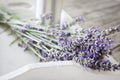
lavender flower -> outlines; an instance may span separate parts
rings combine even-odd
[[[30,24],[26,24],[22,27],[24,27],[28,29],[32,26]]]
[[[66,38],[65,37],[67,38],[67,41],[65,40],[60,41],[59,44],[61,41],[61,45],[63,48],[63,50],[70,52],[77,51],[74,53],[76,53],[73,57],[72,59],[76,57],[78,57],[77,61],[81,62],[79,63],[85,66],[90,67],[92,69],[97,70],[101,70],[105,71],[107,70],[111,70],[112,67],[114,69],[112,69],[113,71],[117,69],[117,66],[110,67],[114,64],[111,64],[109,60],[104,60],[104,56],[105,56],[109,54],[111,50],[111,46],[113,43],[113,42],[107,35],[103,35],[103,31],[96,29],[98,28],[92,27],[89,29],[88,29],[85,31],[83,31],[87,33],[86,34],[84,37],[79,37],[79,35],[73,40],[69,38],[68,38],[65,36],[62,37]],[[114,65],[116,65],[115,63]],[[64,44],[65,43],[67,44]]]
[[[75,19],[76,22],[84,21],[83,17],[81,16],[77,16]]]

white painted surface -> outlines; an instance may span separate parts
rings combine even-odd
[[[62,61],[58,62],[52,62],[40,63],[30,64],[23,67],[15,71],[1,77],[0,78],[2,80],[119,80],[120,76],[119,77],[120,73],[119,71],[113,72],[105,72],[101,71],[101,72],[83,68],[83,67],[76,63],[71,61]]]
[[[2,34],[0,34],[0,76],[9,72],[16,70],[18,68],[30,63],[34,63],[39,61],[34,54],[33,54],[29,52],[24,52],[24,49],[19,47],[18,47],[17,43],[14,44],[10,46],[10,43],[14,40],[15,36],[8,36],[9,32],[5,32]],[[0,32],[4,30],[0,29]]]

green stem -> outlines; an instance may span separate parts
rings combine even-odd
[[[57,41],[54,37],[50,37],[43,34],[40,34],[36,32],[33,32],[35,35],[44,37],[44,38],[48,39],[57,43]]]
[[[45,38],[44,38],[40,35],[34,34],[36,33],[32,34],[34,33],[28,33],[36,37],[37,38],[42,40],[43,41],[50,43],[52,45],[56,45],[50,41],[52,40],[49,40]]]
[[[31,50],[31,52],[32,50],[34,54],[35,54],[40,58],[45,60],[45,58],[41,56],[41,55],[37,53],[31,45],[27,44],[23,38],[22,39],[18,33],[15,34],[28,46]]]
[[[39,43],[39,40],[40,42],[43,41],[43,43],[50,47],[57,49],[61,49],[59,47],[55,45],[50,43],[46,40],[46,42],[44,39],[40,40],[37,38],[35,36],[28,33],[27,32],[27,37],[29,35],[30,36],[34,39],[31,40],[35,39],[33,40]]]

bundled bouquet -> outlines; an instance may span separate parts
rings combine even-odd
[[[71,27],[74,27],[76,23],[77,23],[83,20],[83,18],[81,17],[75,17],[71,22],[67,23],[65,23],[62,25],[56,24],[58,25],[39,25],[25,24],[27,23],[20,20],[20,19],[16,17],[12,14],[6,11],[1,9],[0,12],[0,25],[7,25],[12,31],[16,33],[17,37],[22,41],[18,45],[25,48],[25,50],[31,50],[34,54],[40,58],[40,62],[53,61],[58,61],[73,60],[82,65],[89,68],[96,70],[111,71],[111,70],[115,71],[116,70],[120,70],[120,64],[117,64],[111,63],[109,59],[107,58],[111,53],[113,41],[112,40],[109,36],[110,35],[116,32],[120,32],[120,25],[104,30],[100,30],[93,26],[91,28],[87,29],[80,29],[79,27],[76,29],[72,28],[72,30],[71,31]],[[45,15],[44,17],[48,19],[52,19],[51,15]]]

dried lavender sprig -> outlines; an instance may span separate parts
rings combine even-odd
[[[46,52],[47,51],[43,50],[40,46],[38,46],[35,44],[29,42],[25,42],[27,41],[22,37],[21,36],[20,34],[16,33],[18,36],[19,38],[20,36],[20,38],[31,50],[31,52],[32,50],[34,54],[38,56],[38,57],[44,61],[46,61],[46,57],[45,59],[43,56],[36,52],[36,49],[31,46],[33,46],[38,48]]]
[[[94,28],[90,28],[92,29],[89,29],[85,32],[87,33],[84,37],[80,37],[74,38],[74,40],[68,44],[66,44],[62,45],[62,46],[64,50],[72,52],[75,51],[76,55],[76,56],[73,57],[76,57],[77,55],[79,61],[82,62],[83,66],[84,65],[88,65],[87,67],[89,67],[93,69],[97,69],[102,70],[102,69],[107,70],[109,70],[113,68],[114,69],[119,69],[114,67],[117,67],[115,66],[107,68],[104,66],[105,64],[100,66],[96,65],[95,67],[95,63],[100,60],[101,62],[101,64],[104,60],[104,56],[108,56],[106,55],[109,54],[111,49],[110,46],[112,42],[110,38],[106,36],[103,36],[102,31],[98,30]],[[92,64],[91,62],[91,66],[90,66],[87,64],[85,63],[87,63],[86,60],[89,60],[93,62]],[[61,41],[66,43],[66,41],[63,40],[64,41]],[[111,64],[110,66],[114,65],[115,64]],[[82,59],[80,58],[78,57],[82,57]],[[69,40],[67,40],[68,43]],[[62,44],[64,43],[60,43]]]
[[[22,35],[27,38],[31,40],[35,41],[39,43],[39,41],[41,42],[41,41],[36,39],[31,37],[31,36],[28,35],[20,32],[18,31],[15,32],[20,33],[18,34]],[[32,45],[33,45],[33,44],[32,43]],[[34,44],[34,46],[35,46],[35,45]]]
[[[8,24],[10,25],[11,23],[9,22]],[[27,38],[31,38],[29,37],[27,36]],[[22,32],[24,31],[23,29]],[[25,34],[24,36],[26,36]],[[12,23],[12,24],[13,24],[14,23]]]
[[[84,21],[83,17],[79,16],[78,16],[74,18],[73,19],[71,22],[67,23],[63,23],[60,27],[63,31],[64,30],[71,26],[72,26],[78,23],[79,22]]]
[[[32,35],[28,33],[26,33],[27,35],[32,36],[32,39],[33,37],[36,42],[42,41],[47,43],[43,43],[51,47],[58,49],[60,49],[58,46],[52,43],[49,43],[49,41],[41,38],[43,40],[40,40],[36,37],[34,36],[36,35]],[[39,36],[39,38],[40,38],[40,37]]]
[[[39,42],[39,39],[35,38],[35,36],[33,36],[34,38],[31,37],[32,35],[29,34],[30,36],[27,35],[28,33],[26,34],[22,32],[17,31],[20,34],[24,36],[25,36],[37,42]],[[50,44],[46,43],[48,45],[52,47],[54,47],[52,43],[52,46]],[[57,46],[55,48],[57,48]],[[18,29],[21,30],[21,29]],[[44,39],[44,40],[46,40]],[[24,30],[23,31],[24,31]],[[40,37],[39,37],[40,38]],[[34,38],[35,38],[35,39]],[[48,42],[48,41],[47,41]]]
[[[57,40],[51,37],[49,37],[49,36],[45,35],[45,32],[42,31],[42,32],[37,30],[32,30],[33,29],[29,30],[29,29],[25,29],[24,27],[18,26],[18,25],[14,26],[14,28],[17,28],[17,30],[22,31],[22,32],[25,31],[25,32],[29,32],[38,35],[42,37],[43,36],[44,38],[46,38],[46,39],[50,39],[51,41],[53,41],[53,42],[57,42]],[[12,27],[13,27],[13,26]]]
[[[120,25],[118,25],[114,27],[110,27],[110,28],[103,31],[104,36],[106,36],[116,33],[116,32],[120,32]]]
[[[35,52],[33,53],[35,54],[40,58],[44,60],[46,59],[44,58],[35,51],[33,47],[26,42],[26,40],[23,40],[25,39],[21,37],[21,34],[20,36],[17,32],[16,35],[28,46],[31,50],[31,51]],[[15,30],[11,28],[13,31]]]
[[[46,32],[47,33],[51,34],[48,32],[52,32],[54,31],[45,32],[45,28],[42,28],[46,26],[41,26],[41,28],[30,27],[30,24],[28,29],[28,26],[27,28],[23,26],[25,26],[24,24],[22,27],[17,25],[15,26],[10,26],[13,27],[19,30],[26,31],[34,33],[37,33],[41,35],[42,36],[46,37],[53,40],[56,41],[56,40],[51,37],[50,38],[48,34],[48,37],[47,36]],[[15,24],[7,22],[6,23],[10,25],[15,25]],[[40,30],[38,29],[42,29],[42,31]],[[53,33],[57,33],[57,29],[56,32]],[[34,28],[35,28],[35,29],[34,30]],[[55,32],[55,29],[54,30]],[[55,38],[55,37],[54,36],[54,38]]]
[[[52,41],[57,43],[57,39],[56,41],[55,37],[51,37],[43,34],[38,34],[40,33],[33,32],[33,34],[39,37],[40,35],[40,37],[44,37],[44,39],[46,39],[51,42]]]

